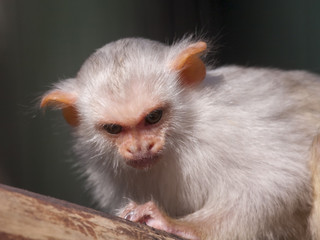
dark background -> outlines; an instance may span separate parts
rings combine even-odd
[[[74,76],[84,60],[96,49],[111,41],[121,38],[139,36],[170,43],[188,33],[203,34],[214,42],[215,65],[230,64],[240,64],[250,66],[263,66],[290,69],[305,69],[320,73],[320,1],[302,0],[197,0],[120,0],[116,1],[106,0],[54,0],[0,0],[0,101],[1,105],[0,130],[0,182],[85,205],[90,205],[79,175],[72,166],[71,139],[69,135],[69,127],[62,119],[59,112],[48,112],[44,115],[36,106],[37,99],[54,81]]]

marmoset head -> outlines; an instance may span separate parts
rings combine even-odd
[[[65,120],[76,129],[87,144],[93,144],[100,151],[105,148],[110,149],[116,149],[116,155],[120,156],[127,165],[139,169],[149,168],[155,164],[164,151],[168,132],[173,123],[175,114],[179,111],[179,94],[186,88],[191,88],[199,83],[204,79],[206,72],[205,66],[199,57],[206,49],[206,42],[192,42],[185,40],[172,46],[168,46],[152,41],[141,39],[123,39],[104,46],[89,57],[83,65],[75,78],[64,80],[55,85],[53,89],[44,95],[41,102],[41,107],[52,106],[62,110]]]

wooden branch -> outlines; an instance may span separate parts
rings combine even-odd
[[[153,229],[145,225],[133,223],[101,212],[64,201],[18,189],[0,184],[0,240],[29,240],[33,239],[64,240],[100,239],[109,240],[109,239],[120,240],[147,239],[160,240],[181,239],[168,233]]]

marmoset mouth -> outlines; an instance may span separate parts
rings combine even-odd
[[[146,169],[150,168],[157,163],[159,159],[159,155],[154,155],[156,156],[148,157],[143,157],[134,159],[126,160],[126,164],[127,164],[132,167],[138,169]]]

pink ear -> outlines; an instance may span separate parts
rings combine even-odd
[[[49,106],[51,106],[62,109],[63,115],[65,119],[71,126],[75,126],[79,125],[79,120],[78,113],[75,106],[75,102],[77,101],[77,97],[75,94],[58,90],[54,90],[56,91],[49,92],[48,94],[44,95],[41,101],[40,106],[42,108]]]
[[[189,85],[193,85],[201,82],[205,78],[206,74],[206,68],[204,62],[200,58],[201,54],[203,54],[207,48],[207,43],[199,41],[190,45],[179,54],[173,61],[171,66],[174,71],[178,71],[183,84]]]

